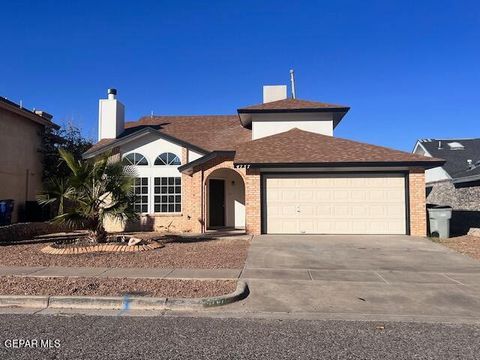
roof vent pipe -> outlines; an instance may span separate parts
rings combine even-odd
[[[108,99],[112,100],[116,99],[117,91],[117,90],[113,88],[109,88],[107,91],[108,97]]]
[[[294,70],[292,69],[291,68],[290,73],[291,88],[292,98],[295,99],[296,99],[296,95],[295,84]]]
[[[438,148],[439,150],[442,149],[442,143],[440,139],[438,143]]]

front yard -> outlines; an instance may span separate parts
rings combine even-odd
[[[135,235],[157,239],[166,246],[162,248],[150,251],[127,253],[93,253],[69,255],[55,255],[42,253],[41,249],[48,245],[48,243],[1,245],[0,250],[0,266],[53,266],[86,267],[138,268],[174,268],[197,269],[236,269],[243,268],[250,242],[249,240],[232,238],[228,239],[177,237],[179,236],[166,237],[162,234],[147,233]]]
[[[128,268],[158,269],[187,269],[194,275],[201,269],[205,271],[219,269],[243,269],[250,241],[248,236],[221,238],[214,238],[179,236],[148,232],[131,234],[139,238],[155,240],[164,246],[153,250],[136,252],[98,252],[68,255],[48,254],[40,251],[52,242],[28,242],[0,245],[0,271],[9,267],[33,267],[37,266],[71,268],[112,268],[115,277],[82,275],[82,273],[71,272],[64,276],[45,276],[32,274],[18,275],[9,275],[7,270],[4,276],[0,276],[0,295],[45,295],[68,296],[122,296],[128,294],[139,296],[158,297],[194,298],[218,296],[230,293],[236,290],[237,279],[219,279],[183,278],[166,279],[160,276],[156,278],[138,277],[119,277],[115,269]]]

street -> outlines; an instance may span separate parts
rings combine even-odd
[[[391,322],[287,320],[271,319],[227,319],[165,316],[155,317],[91,316],[76,315],[66,316],[53,315],[1,314],[0,319],[0,359],[212,359],[428,359],[477,359],[480,352],[480,325],[464,324],[432,324]],[[14,339],[33,340],[51,341],[52,348],[13,348]],[[55,340],[60,342],[58,349],[53,345]]]

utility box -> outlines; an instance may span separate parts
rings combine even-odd
[[[450,221],[452,214],[452,208],[448,206],[436,206],[428,208],[430,231],[430,236],[434,237],[443,238],[450,238]]]
[[[7,200],[0,200],[0,226],[10,225],[11,223],[11,219],[14,206],[14,200],[9,199]]]

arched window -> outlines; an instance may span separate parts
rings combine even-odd
[[[148,165],[148,162],[146,158],[142,155],[138,153],[130,153],[123,158],[123,164],[129,166],[129,165],[146,166]]]
[[[163,153],[156,158],[154,165],[181,165],[181,162],[178,156],[172,153],[168,152],[167,153]]]

